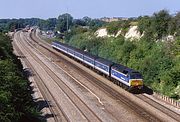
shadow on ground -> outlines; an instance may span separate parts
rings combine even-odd
[[[45,108],[49,108],[52,107],[51,103],[52,102],[47,100],[43,100],[40,98],[32,98],[36,106],[38,112],[43,112],[41,111]],[[42,114],[43,113],[40,113],[41,115],[38,117],[39,119],[33,117],[33,116],[30,118],[29,118],[25,116],[21,119],[21,122],[24,122],[24,120],[32,122],[32,121],[34,122],[38,121],[37,122],[40,120],[43,122],[45,122],[50,118],[54,118],[54,116],[57,116],[51,113],[47,113],[43,115]],[[23,73],[26,78],[34,76],[36,74],[33,74],[32,70],[29,68],[24,68],[23,71]],[[32,82],[28,82],[28,84],[29,88],[28,88],[32,96],[34,96],[34,94],[36,90],[35,91],[35,86],[32,85]]]
[[[152,95],[153,94],[153,90],[150,88],[146,86],[144,86],[142,90],[142,93],[147,93],[145,94]]]
[[[43,100],[39,100],[35,103],[37,104],[37,108],[40,112],[43,108],[48,108],[53,106],[51,104],[50,106],[50,101]]]
[[[23,71],[24,76],[28,78],[28,77],[33,76],[34,76],[34,75],[30,68],[24,68]]]
[[[150,95],[154,94],[153,93],[153,90],[150,88],[144,85],[142,89],[134,89],[130,90],[131,93],[136,94],[140,94],[144,93]]]

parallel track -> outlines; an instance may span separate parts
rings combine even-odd
[[[135,104],[134,103],[134,102],[126,98],[124,95],[120,94],[102,82],[98,80],[98,79],[94,77],[90,74],[79,68],[78,66],[74,65],[70,62],[66,60],[63,57],[59,59],[62,60],[59,62],[66,62],[66,65],[74,67],[72,69],[71,67],[72,72],[77,72],[78,70],[79,74],[83,74],[81,76],[85,78],[86,80],[87,78],[87,81],[91,83],[95,86],[100,89],[109,96],[118,101],[119,101],[118,103],[122,104],[122,103],[126,106],[127,106],[133,110],[141,116],[142,116],[146,119],[150,121],[161,121],[156,118],[152,117],[153,116],[148,114],[150,113],[147,112],[142,108]],[[48,50],[53,53],[53,54],[50,55],[53,55],[55,53],[53,52],[43,45],[39,43],[34,39],[33,40],[41,46],[42,46]],[[65,70],[67,70],[66,67],[61,67]],[[86,86],[87,85],[82,82],[81,83]],[[90,90],[92,88],[90,88],[87,86]],[[75,69],[77,70],[72,70],[74,69]],[[74,75],[72,74],[71,74],[72,76]],[[57,56],[59,56],[58,54]],[[68,72],[70,72],[69,70]],[[31,37],[32,39],[32,36]]]
[[[39,64],[43,65],[43,67],[49,75],[62,90],[66,92],[67,93],[65,93],[68,97],[79,110],[84,115],[88,121],[91,121],[92,117],[93,119],[93,120],[97,121],[101,121],[101,119],[85,104],[87,103],[85,103],[68,87],[57,75],[57,73],[56,75],[52,69],[51,69],[43,62],[37,59],[39,57],[35,57],[35,55],[32,55],[32,57],[36,58]],[[30,46],[33,48],[34,48],[34,46],[28,42],[28,40],[24,38],[29,45]],[[31,54],[33,53],[32,51]],[[51,92],[50,90],[49,92]]]
[[[37,85],[41,93],[46,101],[51,101],[50,100],[56,103],[54,104],[53,105],[53,106],[48,102],[47,103],[52,114],[54,119],[57,122],[62,121],[66,120],[64,121],[69,121],[68,117],[66,115],[63,111],[61,107],[60,107],[55,99],[51,93],[48,88],[45,84],[42,79],[38,74],[29,61],[26,58],[26,62],[27,64],[31,69],[34,73],[35,75],[36,73],[35,77],[37,77],[38,81],[39,82],[36,82]],[[27,50],[26,48],[22,46],[24,50],[28,51]],[[21,54],[23,54],[21,50],[19,48],[17,49],[21,51]],[[21,41],[23,40],[19,41],[19,42],[23,45]],[[62,116],[57,116],[58,114],[60,115],[64,115]],[[61,113],[59,111],[60,109]],[[32,55],[31,52],[30,54]],[[59,110],[56,109],[58,108]],[[20,37],[19,38],[20,40]],[[16,45],[17,47],[17,44]]]
[[[41,81],[41,82],[36,82],[37,85],[41,93],[43,98],[42,99],[46,101],[47,101],[48,109],[49,107],[50,111],[52,114],[55,121],[56,122],[58,122],[58,117],[57,119],[56,112],[57,114],[56,110],[53,109],[51,105],[47,100],[50,100],[48,96],[48,94],[50,94],[47,88],[45,88],[47,87],[43,85],[45,84],[42,84],[42,80],[38,75],[33,76],[37,78],[35,79],[38,79],[38,81]],[[23,60],[25,61],[27,66],[32,68],[30,69],[32,70],[31,74],[37,73],[32,67],[32,66],[28,60],[24,58]],[[16,50],[20,56],[20,57],[24,57],[22,52],[17,45],[17,44],[14,43],[13,45]],[[44,92],[47,91],[48,91],[48,92]]]
[[[142,94],[138,94],[140,95],[136,95],[136,96],[149,104],[154,107],[161,111],[163,111],[163,113],[167,114],[169,116],[178,121],[180,121],[180,112],[179,114],[166,107],[165,107],[157,102]]]
[[[114,98],[118,99],[117,98],[122,98],[122,95],[118,94],[116,93],[118,92],[115,92],[109,87],[101,82],[97,79],[91,75],[87,73],[85,74],[86,73],[83,70],[69,62],[70,61],[65,61],[69,64],[67,65],[72,65],[76,70],[77,68],[79,72],[83,74],[84,74],[83,77],[86,77],[86,80],[87,78],[90,83],[91,81],[93,85],[94,84],[100,88],[105,90],[104,91],[104,92],[111,93],[110,96],[111,94]],[[168,108],[165,107],[161,105],[155,101],[154,101],[146,96],[142,94],[138,95],[135,95],[139,98],[156,108],[169,116],[178,121],[180,120],[180,115],[178,113],[174,112]],[[54,52],[49,49],[48,48],[48,47],[43,44],[38,43],[41,46],[49,51],[53,54],[55,55]],[[151,120],[156,120],[156,118],[147,117],[148,114],[144,116],[149,119],[147,120],[153,121]],[[133,105],[129,105],[127,105],[132,107],[130,108],[138,109],[140,108],[138,108]],[[142,115],[144,115],[144,111],[138,110],[138,112],[142,113]],[[32,34],[31,37],[37,44],[36,37],[36,39],[32,37]],[[129,103],[128,101],[124,101],[125,104]],[[123,102],[122,99],[119,99],[122,103]],[[58,54],[57,56],[59,56]],[[92,82],[93,81],[95,82]]]

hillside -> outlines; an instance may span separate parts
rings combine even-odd
[[[151,16],[146,16],[137,18],[137,19],[107,23],[96,29],[97,30],[88,29],[81,31],[81,26],[76,26],[76,28],[71,28],[72,30],[68,34],[63,41],[71,45],[91,53],[130,67],[139,71],[143,74],[145,84],[150,87],[155,91],[176,99],[180,99],[180,51],[180,13],[177,13],[176,16],[171,16],[167,11],[163,10],[161,12],[155,13]],[[174,38],[169,40],[167,37]]]
[[[130,40],[139,39],[144,35],[139,32],[141,31],[138,31],[138,26],[130,26],[127,32],[128,33],[125,33],[124,37],[127,39],[132,39]],[[122,30],[120,27],[119,30],[117,33],[111,34],[108,33],[107,28],[101,28],[99,29],[95,32],[95,35],[98,37],[117,37],[122,34],[122,32],[121,34]]]

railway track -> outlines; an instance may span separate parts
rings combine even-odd
[[[25,61],[27,66],[32,70],[32,74],[36,74],[35,76],[34,76],[37,82],[36,83],[40,92],[41,93],[43,98],[42,99],[47,102],[46,102],[48,106],[47,107],[49,108],[50,112],[51,113],[53,118],[55,122],[64,121],[68,121],[68,119],[56,102],[55,98],[53,96],[47,87],[44,83],[41,77],[37,75],[38,74],[34,68],[33,67],[31,63],[25,58],[23,58],[23,61]],[[13,45],[16,50],[17,52],[18,50],[18,55],[19,53],[21,58],[21,56],[25,57],[23,53],[22,54],[22,50],[20,50],[20,48],[17,43],[17,41],[16,43],[15,41]],[[60,111],[56,108],[58,108],[62,111]],[[48,101],[51,101],[51,104],[50,102],[49,102]],[[55,103],[52,103],[52,100],[53,102]],[[46,117],[45,118],[46,120]]]
[[[173,118],[174,120],[179,121],[180,121],[180,112],[179,114],[166,107],[165,107],[159,103],[151,99],[145,95],[141,94],[137,95],[136,96],[149,104],[154,107],[161,111],[164,111],[162,112]]]
[[[156,102],[142,94],[138,95],[135,95],[139,98],[146,102],[150,105],[156,108],[167,115],[173,118],[174,120],[179,121],[180,119],[180,115],[165,107]],[[122,98],[122,94],[121,96],[115,92],[114,94],[114,91],[104,84],[101,83],[103,82],[99,82],[99,80],[94,77],[92,81],[92,75],[91,75],[87,73],[88,74],[83,75],[83,77],[87,77],[85,78],[89,80],[88,81],[95,85],[99,88],[104,89],[104,93],[105,91],[108,95],[108,93],[113,93],[109,95],[113,95],[116,100],[118,98]],[[150,116],[147,116],[146,112],[139,110],[138,109],[140,109],[132,106],[134,105],[127,105],[130,106],[135,110],[137,109],[140,113],[148,118],[149,121],[156,120],[154,121],[159,121],[158,119],[154,118],[152,118],[150,114]],[[76,66],[74,66],[76,70],[77,68],[80,73],[80,74],[84,74],[85,72],[83,70]],[[47,49],[47,47],[48,46],[43,46],[45,45],[41,43],[40,45]],[[130,101],[128,101],[124,101],[124,105],[125,104],[128,104],[126,103]],[[72,65],[69,61],[67,65]],[[123,102],[121,99],[119,100],[122,102]],[[38,38],[34,39],[34,42],[36,39]],[[51,50],[48,49],[50,52]],[[74,72],[76,71],[71,71]],[[53,55],[52,53],[51,55]],[[92,82],[93,81],[95,82]],[[100,86],[102,87],[99,87]]]
[[[46,89],[42,88],[42,84],[41,86],[39,82],[38,83],[34,83],[38,86],[38,89],[42,95],[40,99],[44,101],[46,101],[48,102],[46,102],[48,106],[46,106],[50,109],[50,113],[51,112],[55,122],[58,122],[58,118],[57,118],[55,110],[50,106],[52,105],[46,100],[49,100],[47,96],[47,94],[50,92],[46,92],[44,91],[48,89]],[[16,54],[19,58],[23,58],[23,61],[26,62],[26,65],[29,69],[29,67],[32,67],[30,63],[25,57],[24,55],[15,42],[13,42],[13,47],[16,52]],[[33,72],[37,72],[32,68],[31,69],[31,71],[27,71],[31,73],[28,75],[32,75],[35,73]],[[36,80],[41,81],[41,78],[37,76],[33,76],[37,78],[34,79],[38,79]],[[40,106],[39,103],[38,106]],[[37,100],[36,101],[37,103]]]
[[[63,59],[62,57],[60,62],[66,62],[66,65],[73,67],[74,68],[69,69],[65,66],[64,65],[63,67],[61,63],[61,68],[63,68],[63,70],[66,70],[71,76],[75,77],[75,75],[78,75],[73,73],[76,72],[78,72],[78,74],[83,74],[84,75],[80,75],[85,78],[87,82],[89,82],[95,86],[99,89],[100,89],[105,93],[114,99],[115,99],[120,102],[119,103],[119,104],[123,104],[122,103],[132,109],[135,110],[135,113],[139,113],[141,116],[145,116],[146,119],[150,121],[159,121],[158,119],[154,118],[146,112],[142,109],[144,108],[140,108],[130,100],[129,100],[125,97],[123,95],[119,94],[108,86],[106,85],[98,79],[94,77],[92,77],[92,75],[86,72],[83,71],[85,70],[81,70],[78,66],[74,65],[68,61]],[[86,84],[83,81],[81,83],[85,86],[92,91],[94,90],[92,89]],[[76,79],[79,81],[80,81],[82,80]]]
[[[61,80],[57,74],[55,74],[53,70],[49,67],[42,61],[39,61],[42,59],[38,59],[38,57],[34,55],[33,56],[33,51],[29,51],[29,55],[30,53],[32,57],[42,66],[43,66],[43,67],[46,71],[49,76],[51,76],[51,77],[55,83],[56,83],[58,87],[62,89],[68,98],[69,99],[70,99],[74,106],[75,105],[76,107],[86,119],[86,120],[90,121],[94,120],[92,121],[101,121],[101,119],[86,105],[87,104],[83,102],[68,86]],[[30,44],[26,38],[22,39],[27,41],[29,46],[31,46],[31,48],[34,48],[34,45]],[[51,93],[51,92],[49,89],[48,91]],[[25,44],[23,44],[24,46],[25,48]],[[58,106],[59,108],[62,106]],[[47,86],[46,88],[48,89]],[[42,53],[41,55],[43,55]],[[72,122],[72,119],[71,120]]]

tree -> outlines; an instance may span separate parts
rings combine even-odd
[[[138,23],[138,29],[142,35],[143,32],[145,32],[150,29],[151,23],[151,18],[148,16],[143,16],[145,17],[140,17]]]
[[[88,25],[90,29],[93,29],[91,30],[95,31],[99,28],[103,26],[103,25],[106,23],[98,19],[92,19],[89,23]]]
[[[173,17],[172,18],[169,23],[169,27],[168,28],[169,34],[177,36],[180,36],[180,28],[179,30],[180,26],[180,12],[179,12]]]
[[[152,18],[152,24],[153,32],[155,33],[155,37],[156,39],[160,39],[164,36],[168,34],[168,26],[171,19],[171,17],[168,12],[167,10],[162,10],[157,13],[154,13],[153,17]]]
[[[120,30],[122,26],[120,25],[123,24],[119,21],[116,22],[116,21],[112,22],[111,22],[107,24],[107,29],[108,33],[112,34],[116,34],[119,30],[119,28]]]
[[[38,118],[38,110],[36,110],[35,104],[33,101],[31,94],[30,87],[29,87],[27,79],[25,77],[22,72],[22,66],[20,61],[12,52],[12,47],[10,38],[0,33],[0,82],[0,120],[1,122],[16,121],[38,121],[37,116]],[[4,53],[2,55],[1,51],[2,52]]]
[[[56,26],[57,22],[57,19],[55,18],[50,18],[46,20],[47,22],[47,29],[50,30],[54,30]]]
[[[80,19],[74,19],[73,22],[75,26],[86,26],[86,22],[84,20]]]
[[[69,30],[73,24],[73,18],[70,14],[66,13],[66,14],[61,15],[58,17],[56,29],[62,33],[64,33],[64,32]]]
[[[85,23],[88,27],[89,26],[92,19],[89,17],[86,16],[81,19],[85,22]]]

